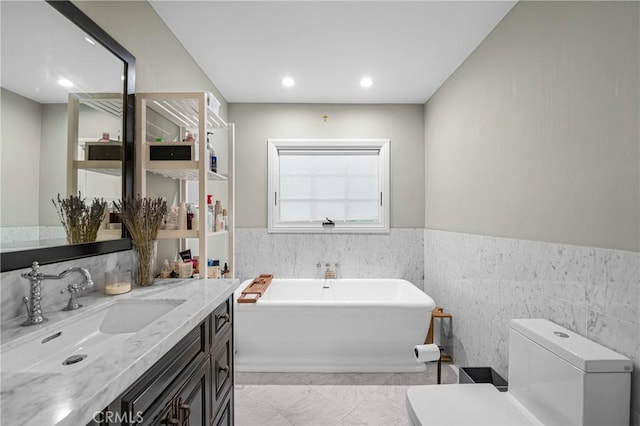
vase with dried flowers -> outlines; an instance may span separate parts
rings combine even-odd
[[[57,197],[57,204],[55,199],[51,199],[54,206],[66,233],[68,243],[71,244],[83,243],[96,241],[99,228],[106,213],[107,203],[101,198],[94,198],[89,206],[86,202],[86,198],[82,198],[81,193],[78,191],[78,196],[72,195],[66,198],[61,198],[59,193]]]
[[[134,282],[140,286],[148,286],[153,284],[156,270],[157,244],[157,235],[164,216],[167,211],[166,199],[160,198],[143,198],[138,195],[136,198],[128,197],[123,201],[114,202],[114,207],[120,214],[121,220],[131,235],[134,255]]]

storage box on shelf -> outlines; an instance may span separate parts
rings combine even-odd
[[[198,253],[200,265],[206,265],[209,258],[218,259],[229,264],[230,276],[234,276],[234,167],[234,124],[225,122],[218,114],[219,103],[212,94],[205,92],[175,93],[137,93],[136,98],[136,193],[147,196],[147,172],[180,181],[178,206],[189,201],[196,206],[199,214],[196,221],[189,230],[184,225],[178,229],[162,229],[158,235],[158,239],[179,239],[181,251],[187,246],[187,240],[197,240]],[[207,200],[215,185],[218,191],[221,184],[227,197],[223,206],[227,211],[227,229],[212,228]],[[226,173],[211,171],[212,153],[208,138],[214,133],[226,132],[225,156],[216,161],[226,166]],[[226,238],[226,253],[213,252],[214,238]],[[188,200],[189,181],[196,182],[195,195]],[[199,275],[205,275],[201,266]],[[155,197],[160,194],[148,194]]]

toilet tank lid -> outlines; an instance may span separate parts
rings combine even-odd
[[[585,372],[632,372],[632,360],[616,352],[545,319],[512,319],[511,328]]]

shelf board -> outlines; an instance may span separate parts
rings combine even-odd
[[[74,160],[74,165],[77,170],[85,170],[108,175],[115,176],[122,176],[122,161],[118,160]]]
[[[200,93],[166,93],[152,94],[143,94],[147,102],[147,106],[165,118],[181,127],[194,128],[198,127],[199,97],[203,95]],[[207,126],[214,129],[227,128],[228,124],[215,112],[213,106],[204,106],[207,110]],[[213,96],[210,93],[205,96]]]
[[[194,238],[192,239],[200,238],[202,234],[199,230],[159,230],[157,239],[177,239]],[[225,235],[229,232],[225,230],[226,231],[208,232],[206,234],[207,237]]]
[[[224,235],[228,234],[228,231],[226,230],[222,231],[210,232],[207,233],[207,237],[215,236]]]
[[[199,161],[182,161],[172,160],[162,161],[158,160],[154,161],[148,160],[145,165],[146,170],[170,178],[184,180],[199,180]],[[226,176],[216,173],[210,171],[206,171],[208,180],[213,181],[226,181],[229,179]]]
[[[191,238],[199,238],[199,234],[200,234],[198,230],[159,230],[157,239],[170,239]]]

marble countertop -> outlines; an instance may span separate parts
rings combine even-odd
[[[79,425],[88,423],[96,413],[102,410],[125,390],[219,305],[240,285],[238,280],[188,280],[159,280],[151,287],[135,289],[124,295],[110,297],[95,294],[78,299],[84,306],[77,311],[69,312],[45,312],[48,322],[39,326],[23,327],[19,325],[23,318],[2,322],[2,351],[29,340],[47,336],[68,322],[81,321],[83,317],[114,302],[127,299],[164,300],[182,299],[186,301],[120,344],[115,344],[110,351],[75,372],[62,374],[26,371],[15,373],[1,371],[0,423],[10,425]]]

